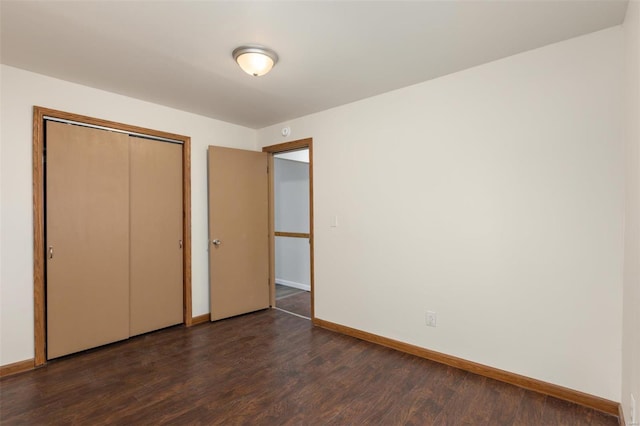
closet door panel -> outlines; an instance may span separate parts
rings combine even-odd
[[[132,336],[183,322],[183,255],[181,246],[183,217],[182,194],[182,145],[131,137],[130,142],[131,177],[130,194],[131,245],[130,332]]]
[[[46,195],[47,282],[46,289],[47,323],[47,355],[49,359],[127,338],[129,334],[129,160],[128,135],[49,121],[46,127]]]

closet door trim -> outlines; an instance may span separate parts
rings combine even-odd
[[[44,119],[48,121],[53,121],[61,123],[77,125],[90,128],[115,132],[125,134],[129,136],[137,137],[141,137],[147,139],[171,143],[179,144],[183,144],[183,140],[172,139],[163,137],[123,130],[112,127],[108,127],[97,125],[76,121],[66,119],[62,119],[45,115]]]
[[[45,213],[44,206],[45,194],[44,167],[45,121],[47,117],[58,121],[65,120],[94,127],[99,127],[155,139],[182,144],[183,182],[183,295],[183,319],[186,326],[192,326],[191,281],[191,202],[190,137],[85,116],[36,106],[34,106],[33,125],[33,219],[34,241],[34,333],[35,367],[46,364],[46,319],[45,286],[46,273],[45,266]]]

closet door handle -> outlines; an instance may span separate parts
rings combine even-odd
[[[213,239],[211,243],[216,246],[219,246],[221,243],[222,242],[218,239]]]
[[[49,259],[53,259],[54,252],[53,247],[54,246],[49,246]]]
[[[179,248],[182,249],[183,247],[183,240],[179,240]]]

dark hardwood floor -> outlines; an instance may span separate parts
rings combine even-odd
[[[4,425],[35,425],[58,424],[96,425],[101,424],[139,425],[165,424],[185,425],[453,425],[618,425],[617,418],[586,408],[325,330],[313,327],[309,321],[274,309],[188,328],[178,326],[51,362],[44,368],[14,376],[5,377],[0,382],[0,422]]]
[[[277,300],[288,297],[288,296],[300,293],[306,291],[296,288],[279,284],[275,284],[276,296],[276,300]]]
[[[276,301],[276,307],[283,310],[297,314],[310,319],[311,315],[311,309],[310,307],[311,303],[310,292],[302,291],[277,300]]]

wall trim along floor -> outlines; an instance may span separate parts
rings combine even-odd
[[[281,279],[276,277],[275,281],[277,285],[278,284],[298,289],[310,292],[311,291],[310,286],[309,284],[300,283],[288,280]]]
[[[35,359],[31,358],[33,359],[29,359],[12,363],[10,364],[0,366],[0,377],[3,377],[24,372],[32,370],[35,368]]]
[[[20,361],[5,365],[0,365],[0,377],[3,377],[20,373],[28,371],[35,369],[35,360],[34,358]],[[199,324],[206,323],[210,321],[210,314],[209,313],[200,315],[193,317],[191,323],[191,327]]]
[[[192,326],[208,322],[210,321],[210,314],[208,313],[205,314],[193,317],[192,320],[191,324]]]
[[[619,415],[619,403],[603,398],[560,386],[477,363],[452,356],[363,331],[317,318],[313,318],[313,324],[326,329],[413,355],[460,369],[486,377],[527,389],[598,410],[615,416]]]
[[[618,404],[618,417],[620,426],[626,426],[626,421],[624,415],[622,404]]]

